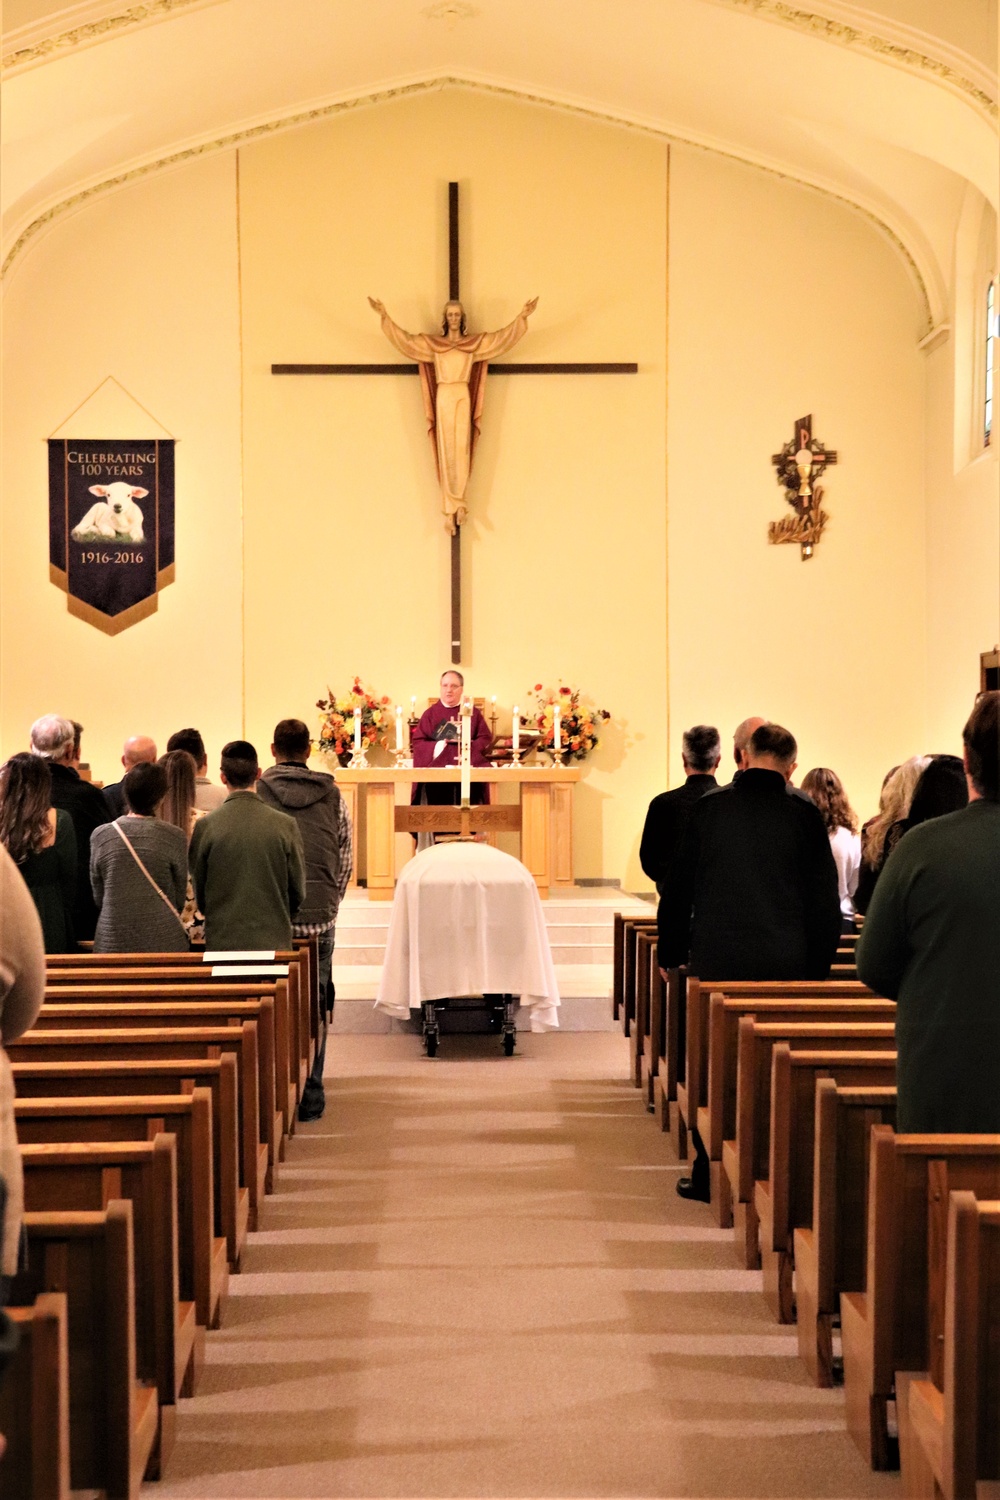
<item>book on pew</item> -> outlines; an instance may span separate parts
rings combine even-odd
[[[209,964],[219,964],[249,962],[274,962],[276,950],[209,950],[202,953],[202,962]]]
[[[289,973],[289,964],[252,964],[218,965],[213,966],[211,970],[211,977],[237,977],[241,978],[260,977],[287,977]]]

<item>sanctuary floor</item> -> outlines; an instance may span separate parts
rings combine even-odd
[[[416,1036],[332,1035],[326,1116],[299,1128],[230,1291],[222,1329],[210,1334],[199,1394],[179,1408],[178,1440],[165,1481],[142,1488],[146,1500],[332,1500],[336,1497],[885,1497],[899,1495],[898,1476],[870,1474],[845,1433],[842,1391],[815,1391],[796,1357],[795,1331],[773,1325],[760,1292],[760,1276],[737,1268],[729,1234],[713,1228],[706,1208],[675,1197],[679,1166],[627,1079],[627,1045],[619,1033],[519,1034],[516,1057],[504,1060],[493,1037],[445,1035],[437,1060],[425,1060]]]

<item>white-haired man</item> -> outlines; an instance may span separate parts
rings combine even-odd
[[[72,763],[74,755],[75,731],[72,721],[57,715],[47,715],[35,721],[30,730],[30,751],[49,762],[52,780],[52,806],[68,811],[73,821],[77,844],[77,880],[74,907],[75,937],[79,941],[93,938],[98,915],[91,888],[89,871],[90,839],[94,829],[110,821],[111,816],[101,790],[81,778]]]

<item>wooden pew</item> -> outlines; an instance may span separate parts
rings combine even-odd
[[[11,1302],[29,1306],[41,1293],[55,1291],[66,1294],[69,1367],[70,1481],[72,1490],[102,1490],[109,1500],[135,1500],[156,1439],[158,1414],[155,1388],[137,1381],[136,1364],[132,1206],[128,1201],[111,1199],[103,1212],[26,1213],[27,1267],[11,1283]]]
[[[12,1061],[144,1061],[148,1058],[173,1059],[206,1059],[232,1053],[237,1059],[240,1138],[240,1180],[249,1197],[248,1227],[255,1231],[267,1177],[268,1147],[262,1143],[258,1085],[259,1072],[256,1022],[246,1020],[237,1026],[62,1031],[34,1028],[9,1045],[7,1052]]]
[[[846,1086],[891,1087],[895,1084],[896,1052],[794,1051],[784,1040],[773,1048],[772,1060],[769,1162],[768,1179],[754,1182],[754,1206],[758,1223],[765,1298],[778,1322],[789,1323],[795,1320],[792,1280],[795,1229],[811,1223],[813,1203],[813,1178],[817,1081],[821,1078]]]
[[[988,1201],[1000,1197],[1000,1135],[896,1135],[889,1127],[875,1126],[871,1132],[868,1207],[866,1284],[864,1290],[841,1295],[841,1316],[848,1429],[863,1455],[875,1470],[897,1466],[898,1448],[888,1431],[887,1409],[894,1392],[896,1372],[928,1371],[940,1390],[944,1326],[944,1247],[947,1239],[948,1192],[967,1190]]]
[[[656,1112],[656,1082],[666,1043],[665,1031],[666,1019],[666,987],[658,963],[658,943],[654,937],[651,941],[648,986],[648,1023],[641,1065],[642,1069],[642,1083],[648,1111]]]
[[[733,1221],[729,1180],[722,1167],[723,1152],[728,1142],[732,1151],[736,1136],[739,1022],[745,1016],[770,1024],[819,1022],[842,1025],[893,1020],[896,1009],[894,1002],[883,999],[836,995],[837,985],[830,996],[769,998],[756,995],[741,997],[713,990],[709,998],[706,1071],[706,1103],[697,1107],[697,1125],[710,1160],[713,1202],[719,1227],[729,1228]]]
[[[0,1387],[0,1429],[8,1443],[0,1463],[0,1493],[21,1500],[70,1500],[69,1437],[69,1371],[67,1298],[61,1292],[42,1292],[30,1306],[6,1309],[20,1333],[20,1343]]]
[[[213,1175],[215,1234],[225,1237],[230,1268],[237,1269],[245,1242],[249,1215],[249,1191],[240,1185],[237,1059],[231,1052],[214,1059],[155,1059],[144,1062],[15,1062],[11,1064],[16,1094],[20,1099],[133,1095],[190,1094],[198,1087],[209,1088],[212,1098]]]
[[[809,1225],[794,1230],[796,1316],[799,1353],[817,1386],[828,1387],[834,1385],[833,1326],[839,1322],[840,1292],[863,1290],[865,1282],[869,1140],[871,1129],[876,1124],[896,1125],[896,1087],[842,1087],[832,1078],[820,1078],[816,1085],[812,1217]]]
[[[99,1001],[76,1004],[45,1002],[33,1028],[45,1030],[168,1028],[231,1025],[253,1020],[257,1024],[261,1134],[268,1148],[268,1172],[264,1190],[273,1191],[273,1168],[283,1155],[283,1117],[276,1107],[275,1039],[273,997],[268,996],[255,1000],[178,1002],[174,1001],[110,1004]]]
[[[203,970],[175,968],[159,981],[134,979],[133,974],[163,972],[135,970],[127,977],[121,965],[116,971],[95,970],[86,982],[64,983],[62,977],[55,980],[48,974],[44,1011],[49,1004],[159,1005],[164,1003],[225,1005],[271,999],[274,1013],[275,1110],[281,1114],[282,1134],[289,1135],[294,1124],[297,1099],[296,1084],[299,1069],[296,1059],[297,1035],[291,1026],[288,988],[286,982],[229,984],[204,978]],[[261,1040],[260,1049],[263,1053],[270,1046],[269,1037]]]
[[[163,979],[167,982],[249,986],[247,993],[251,994],[255,985],[266,983],[287,986],[291,1060],[298,1062],[290,1075],[297,1101],[312,1061],[312,1047],[318,1020],[318,1009],[313,1014],[312,949],[306,940],[301,947],[276,953],[273,960],[242,964],[207,962],[204,950],[169,954],[83,954],[47,956],[47,983],[52,987],[66,983],[89,983],[94,972],[123,975],[117,982],[129,982],[122,971],[128,971],[128,979],[144,982]],[[267,972],[275,967],[288,967],[287,976]],[[256,971],[238,976],[235,971],[238,967]],[[318,1008],[318,980],[314,990]],[[172,971],[165,977],[162,970]]]
[[[206,1328],[219,1326],[222,1301],[229,1283],[226,1239],[214,1235],[212,1097],[209,1089],[198,1087],[190,1094],[93,1098],[65,1098],[19,1099],[15,1101],[15,1121],[21,1145],[74,1142],[147,1141],[163,1130],[176,1138],[178,1170],[179,1286],[181,1300],[194,1301],[198,1323]]]
[[[768,1178],[770,1149],[772,1052],[776,1045],[785,1040],[793,1050],[855,1051],[895,1051],[895,1028],[892,1022],[849,1023],[822,1021],[800,1021],[761,1022],[746,1014],[739,1018],[735,1138],[723,1142],[721,1191],[731,1196],[735,1245],[744,1265],[749,1269],[760,1266],[759,1228],[754,1198],[754,1184]]]
[[[635,1010],[636,958],[636,939],[639,931],[656,932],[655,913],[648,918],[616,913],[613,955],[613,1014],[622,1024],[626,1037],[630,1038]]]
[[[649,1004],[651,968],[657,942],[656,930],[638,929],[635,934],[635,963],[631,1001],[631,1019],[629,1029],[630,1067],[630,1077],[636,1087],[641,1089],[643,1082],[643,1061],[648,1041],[649,1027]]]
[[[703,981],[689,972],[684,985],[685,1028],[683,1069],[676,1086],[677,1119],[673,1132],[678,1154],[684,1157],[687,1153],[687,1135],[697,1124],[699,1109],[708,1106],[710,996],[716,992],[738,999],[836,999],[871,997],[871,991],[854,981]]]
[[[950,1193],[945,1273],[944,1328],[940,1385],[931,1377],[896,1372],[903,1494],[908,1497],[942,1497],[946,1500],[975,1500],[978,1485],[1000,1482],[1000,1201],[979,1202],[971,1192]]]
[[[680,1122],[684,1137],[682,1142],[678,1127],[679,1117],[676,1105],[678,1080],[683,1081],[685,1052],[686,969],[667,969],[667,981],[660,979],[662,1012],[661,1024],[662,1044],[653,1082],[653,1110],[660,1128],[673,1133],[675,1149],[680,1159],[687,1159],[686,1127]]]
[[[128,1200],[132,1206],[136,1372],[139,1382],[155,1386],[159,1410],[157,1435],[146,1471],[149,1478],[160,1478],[174,1446],[176,1434],[176,1403],[181,1393],[191,1394],[204,1356],[205,1331],[197,1325],[194,1304],[179,1297],[176,1142],[171,1135],[159,1134],[151,1143],[76,1143],[23,1146],[25,1209],[33,1212],[100,1211],[111,1198]]]

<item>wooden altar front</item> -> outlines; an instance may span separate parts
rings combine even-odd
[[[579,767],[532,767],[472,768],[471,780],[496,788],[506,785],[518,787],[521,819],[520,858],[534,878],[542,899],[552,890],[568,889],[573,886],[572,789],[582,776]],[[458,786],[461,776],[458,767],[404,769],[369,767],[354,770],[343,768],[335,772],[337,784],[346,800],[356,835],[351,885],[358,884],[359,812],[364,809],[365,837],[365,874],[369,900],[392,900],[395,883],[395,808],[397,801],[409,803],[412,783],[448,782]]]

